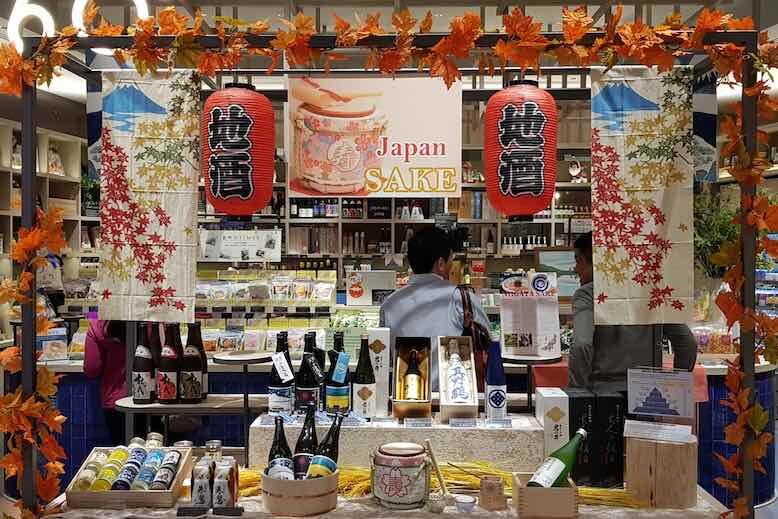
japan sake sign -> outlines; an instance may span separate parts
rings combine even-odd
[[[286,146],[290,168],[289,181],[290,196],[408,197],[459,197],[461,193],[461,142],[462,98],[461,83],[456,83],[448,90],[442,82],[430,81],[428,77],[388,78],[305,78],[288,79],[289,102],[286,107]]]

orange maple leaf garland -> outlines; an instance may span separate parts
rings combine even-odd
[[[42,471],[35,474],[37,490],[41,503],[33,510],[24,509],[21,500],[16,504],[22,511],[22,517],[36,517],[40,515],[44,505],[56,497],[60,490],[60,477],[64,472],[63,465],[58,461],[66,458],[66,453],[53,434],[62,432],[62,425],[66,419],[54,405],[53,401],[60,376],[53,373],[45,367],[39,367],[36,376],[36,392],[25,399],[19,386],[14,392],[0,396],[0,433],[7,434],[7,453],[0,460],[0,467],[5,471],[6,479],[16,475],[20,486],[24,468],[21,454],[23,446],[28,445],[40,451],[48,461],[43,467]],[[41,251],[59,253],[67,245],[64,239],[62,210],[53,210],[48,213],[38,210],[36,224],[30,229],[20,228],[19,238],[12,246],[11,256],[21,267],[21,274],[15,282],[5,279],[0,287],[0,303],[30,303],[33,299],[32,289],[33,271],[40,265]],[[0,366],[10,374],[22,371],[21,350],[15,346],[0,351]],[[52,324],[38,308],[37,327],[39,332],[46,330]]]

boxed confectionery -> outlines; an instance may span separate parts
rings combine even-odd
[[[569,437],[573,437],[578,429],[585,429],[588,433],[586,440],[582,442],[572,474],[573,479],[580,485],[590,485],[591,481],[593,464],[591,447],[593,439],[598,433],[598,428],[594,426],[595,404],[595,395],[585,388],[565,388],[564,392],[568,395],[569,417]]]
[[[395,344],[394,383],[393,387],[392,408],[393,415],[398,419],[432,417],[430,376],[431,346],[429,337],[396,337]],[[407,374],[415,350],[419,373],[418,379],[414,376],[414,383],[421,387],[411,387]],[[410,398],[409,391],[418,389],[420,399]]]
[[[440,405],[440,411],[439,418],[442,423],[447,423],[450,418],[478,418],[478,402],[474,355],[471,337],[453,336],[442,336],[437,338],[438,344],[438,382]]]
[[[592,484],[597,486],[608,487],[621,485],[623,481],[624,463],[624,440],[623,435],[627,404],[625,396],[619,392],[601,392],[595,391],[595,414],[596,434],[592,434],[590,448],[592,452],[593,469],[592,474]]]
[[[562,388],[537,388],[535,394],[535,416],[540,423],[544,430],[544,451],[546,456],[567,443],[570,439],[570,427],[569,398],[567,393]]]

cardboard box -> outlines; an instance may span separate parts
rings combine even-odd
[[[592,485],[603,487],[619,486],[623,483],[624,465],[624,440],[623,435],[627,404],[625,396],[618,392],[601,392],[595,391],[595,414],[594,427],[596,434],[592,435],[592,458],[593,462]]]
[[[396,337],[395,342],[395,362],[392,407],[393,416],[399,419],[432,417],[431,400],[430,367],[431,346],[429,337]],[[405,400],[405,393],[404,376],[407,370],[410,353],[414,349],[418,351],[419,369],[422,375],[424,400]]]
[[[564,388],[568,396],[570,418],[569,423],[569,437],[573,437],[578,429],[582,428],[587,431],[587,438],[582,444],[579,450],[577,460],[572,472],[573,479],[580,485],[590,485],[592,478],[592,437],[597,434],[594,426],[595,400],[594,394],[583,388]]]
[[[569,398],[566,392],[560,388],[537,388],[535,394],[535,416],[544,428],[544,452],[546,456],[566,444],[570,438]]]
[[[448,423],[450,418],[478,418],[477,384],[475,370],[475,364],[471,337],[453,336],[443,336],[437,338],[438,344],[438,366],[440,409],[439,418],[442,423]],[[467,382],[470,388],[469,398],[467,402],[450,402],[449,397],[448,379],[447,375],[450,356],[450,345],[453,340],[459,350],[460,357],[463,365],[467,371],[468,378]]]

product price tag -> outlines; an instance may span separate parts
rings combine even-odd
[[[512,419],[508,418],[503,419],[487,419],[484,425],[488,428],[501,428],[512,429]]]
[[[362,417],[350,414],[346,417],[345,417],[342,423],[344,426],[357,427],[363,426],[367,425],[367,421]]]
[[[424,417],[422,418],[405,418],[404,423],[405,427],[418,428],[423,428],[432,427],[433,423],[432,417]]]
[[[295,313],[299,313],[304,314],[311,313],[311,307],[310,307],[299,306],[295,308]]]
[[[453,428],[473,428],[477,427],[477,422],[476,418],[449,418],[449,425]]]
[[[398,423],[396,419],[392,417],[373,417],[370,422],[374,427],[378,427],[389,428],[398,427]]]
[[[272,311],[276,314],[284,314],[288,313],[288,307],[282,306],[273,306]]]
[[[189,506],[185,507],[179,507],[177,510],[177,517],[198,517],[207,515],[210,509],[207,507],[202,507]]]
[[[339,352],[338,358],[333,372],[333,380],[338,383],[344,382],[348,369],[350,359],[350,355],[346,352]]]
[[[256,313],[265,313],[265,307],[261,306],[251,306],[250,308],[251,312]]]
[[[293,379],[294,377],[292,370],[287,361],[286,356],[284,352],[274,352],[271,357],[274,365],[280,377],[283,382],[287,382]]]

